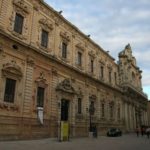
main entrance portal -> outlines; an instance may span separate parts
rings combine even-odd
[[[61,101],[61,121],[68,121],[68,117],[69,107],[69,101],[64,99],[63,99]]]
[[[69,117],[69,101],[65,99],[62,99],[61,102],[61,141],[64,141],[69,140],[69,121],[68,123]]]

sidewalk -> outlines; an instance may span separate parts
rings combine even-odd
[[[0,142],[0,150],[150,150],[150,139],[147,139],[147,137],[136,137],[136,135],[130,134],[126,134],[128,135],[124,135],[121,137],[109,137],[101,136],[96,139],[97,138],[76,138],[66,142],[58,142],[58,140],[56,139],[51,139],[53,138],[47,139],[36,140],[26,141],[16,141]]]

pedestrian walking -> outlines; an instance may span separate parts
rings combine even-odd
[[[148,139],[150,135],[150,129],[149,126],[146,130],[146,133]]]
[[[136,129],[137,138],[138,136],[139,138],[139,134],[140,130],[138,126]]]
[[[141,134],[143,137],[144,133],[144,127],[141,127]]]

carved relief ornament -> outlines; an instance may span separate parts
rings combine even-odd
[[[70,80],[68,79],[64,79],[62,82],[57,85],[56,89],[57,91],[61,91],[73,94],[75,94],[75,91],[71,84]]]
[[[20,78],[24,75],[23,74],[21,70],[20,66],[17,65],[15,61],[13,61],[10,63],[3,64],[2,72],[4,76],[11,75],[11,76],[15,76],[19,78]]]
[[[76,43],[76,47],[83,51],[84,51],[85,48],[84,47],[82,43],[78,43],[77,45]]]
[[[67,32],[62,32],[61,30],[60,35],[61,37],[68,42],[70,41],[70,37]]]
[[[45,88],[48,86],[47,81],[45,77],[45,76],[44,72],[40,72],[39,78],[38,76],[35,81],[37,84],[37,85],[42,87]]]
[[[39,20],[39,22],[45,29],[50,31],[53,30],[53,26],[52,23],[49,22],[48,19],[43,18]]]
[[[95,51],[90,50],[92,51],[88,51],[90,52],[88,53],[91,57],[95,58],[96,56],[94,52]]]
[[[23,0],[13,0],[13,4],[17,7],[24,11],[26,13],[30,13],[30,9],[27,3]]]

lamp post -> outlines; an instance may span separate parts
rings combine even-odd
[[[92,115],[93,115],[95,110],[94,105],[93,106],[91,102],[90,104],[89,109],[89,131],[92,132],[93,131],[92,128]]]

